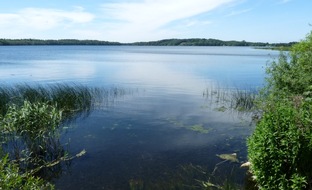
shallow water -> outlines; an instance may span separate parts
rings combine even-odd
[[[199,186],[198,180],[209,180],[215,183],[221,183],[228,178],[235,183],[244,186],[245,171],[239,168],[239,163],[226,162],[218,165],[222,160],[215,154],[237,153],[239,162],[246,161],[246,137],[253,131],[250,122],[250,115],[236,113],[230,110],[216,111],[222,105],[214,99],[203,95],[206,89],[232,88],[239,89],[256,89],[262,86],[264,81],[264,68],[268,61],[277,56],[278,52],[266,50],[261,50],[245,47],[146,47],[112,46],[16,46],[6,47],[2,46],[0,50],[0,83],[5,84],[28,83],[32,84],[63,83],[74,83],[107,88],[116,87],[124,89],[126,93],[111,97],[108,104],[99,105],[86,117],[81,117],[68,124],[62,136],[62,143],[69,143],[69,152],[74,155],[84,149],[88,152],[85,156],[72,160],[70,166],[65,168],[58,178],[52,180],[57,189],[137,189],[143,187],[147,189],[169,189],[175,187],[188,189],[192,186]]]

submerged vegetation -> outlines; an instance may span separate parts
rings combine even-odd
[[[151,179],[149,178],[137,178],[128,180],[129,185],[129,189],[133,190],[154,189],[160,189],[177,190],[175,189],[184,190],[195,190],[199,189],[206,190],[237,190],[244,189],[244,187],[235,183],[235,180],[233,174],[236,169],[239,169],[238,164],[230,162],[226,160],[219,163],[214,167],[211,173],[206,166],[202,166],[190,164],[179,165],[176,169],[164,172],[163,176],[159,176]],[[230,167],[226,163],[228,163],[232,166],[229,173],[225,176],[226,180],[220,178],[215,175],[218,171],[218,167]]]
[[[195,125],[188,127],[190,130],[203,134],[205,134],[209,133],[210,130],[209,129],[205,129],[202,124],[197,124],[199,125]]]
[[[267,86],[262,90],[262,94],[258,106],[263,112],[262,116],[257,124],[254,132],[248,140],[248,158],[251,163],[250,170],[257,185],[261,189],[312,189],[312,166],[311,162],[312,152],[312,64],[312,32],[304,40],[292,47],[289,53],[281,53],[278,60],[273,61],[267,68]]]

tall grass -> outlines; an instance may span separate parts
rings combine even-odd
[[[108,89],[93,87],[89,87],[81,85],[73,84],[61,84],[41,85],[37,85],[20,84],[12,86],[4,85],[0,86],[0,114],[3,115],[7,112],[9,106],[14,105],[21,106],[25,100],[31,103],[42,102],[48,102],[52,105],[56,105],[58,109],[62,110],[66,118],[75,115],[79,113],[87,113],[94,108],[94,106],[98,105],[102,103],[106,104],[109,98],[114,98],[125,95],[126,91],[121,88],[113,87]]]
[[[255,106],[255,102],[257,95],[258,94],[254,91],[246,90],[237,90],[232,93],[231,102],[231,107],[237,110],[242,111],[248,111],[252,110]]]

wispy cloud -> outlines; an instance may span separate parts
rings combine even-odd
[[[91,39],[96,39],[125,42],[157,40],[160,39],[181,36],[192,28],[196,28],[205,27],[214,21],[208,18],[199,18],[196,16],[206,13],[208,13],[220,7],[229,5],[240,0],[187,0],[183,1],[171,0],[128,0],[126,1],[112,1],[100,4],[92,13],[88,12],[81,6],[76,6],[69,10],[61,9],[38,8],[34,7],[25,8],[8,13],[0,13],[0,36],[5,36],[8,38],[32,38],[68,38]]]
[[[31,28],[39,30],[46,30],[54,28],[61,25],[65,26],[71,24],[91,22],[94,18],[94,15],[83,11],[82,7],[76,7],[74,10],[68,11],[52,9],[36,8],[25,8],[15,13],[5,14],[0,14],[0,25],[10,25],[10,27],[14,27],[12,26],[23,28],[21,27]]]
[[[251,11],[253,10],[250,8],[248,9],[240,10],[236,10],[231,12],[227,15],[225,16],[228,17],[240,15]]]
[[[162,30],[164,30],[163,26],[175,21],[185,19],[207,12],[211,11],[225,4],[235,1],[236,0],[197,0],[187,1],[165,0],[146,0],[139,2],[134,2],[108,3],[102,5],[103,11],[106,17],[119,22],[113,26],[119,28],[119,35],[128,35],[126,34],[137,35],[143,34],[154,33],[161,33]],[[193,24],[190,22],[189,26]]]
[[[212,21],[207,21],[193,20],[188,20],[186,21],[184,26],[186,27],[201,26],[208,25],[212,23]]]

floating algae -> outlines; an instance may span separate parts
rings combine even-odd
[[[220,106],[222,107],[215,108],[214,110],[220,112],[224,112],[228,109],[224,106]]]
[[[239,160],[237,158],[237,154],[235,153],[231,153],[233,154],[223,154],[217,155],[219,154],[215,155],[224,160],[225,160],[233,162],[235,162],[239,163]]]
[[[180,128],[184,128],[192,131],[204,134],[206,134],[210,132],[210,129],[208,129],[204,128],[203,124],[197,124],[189,126],[190,125],[185,125],[183,122],[179,121],[178,121],[174,118],[168,118],[165,120],[169,121],[169,123],[173,124],[175,126]]]
[[[187,128],[193,131],[205,134],[209,133],[209,130],[204,128],[202,124],[196,124],[198,125],[194,125]]]

